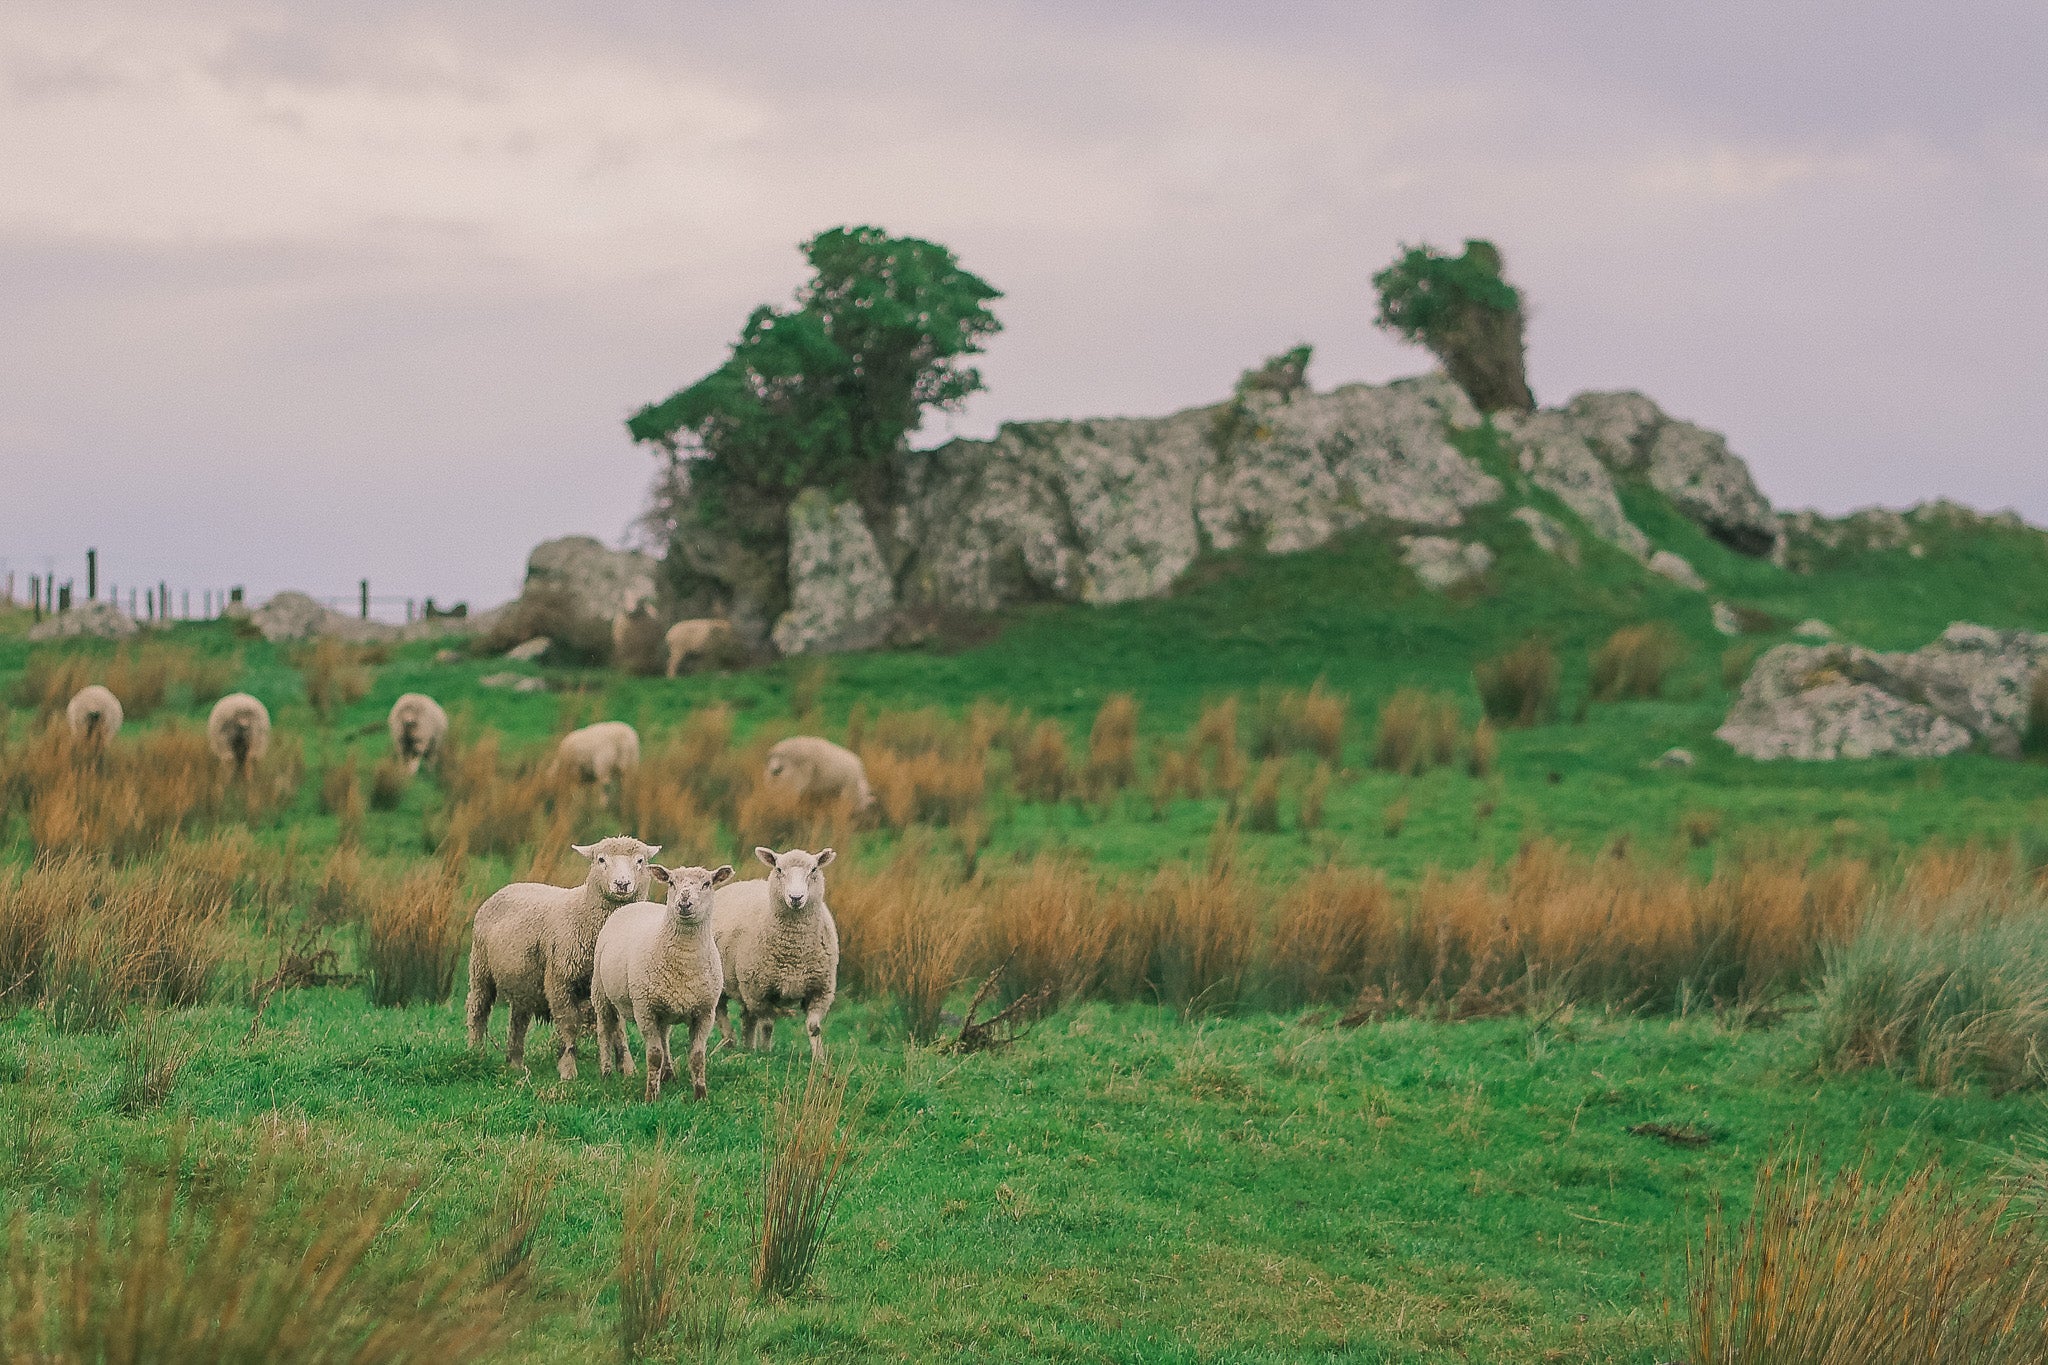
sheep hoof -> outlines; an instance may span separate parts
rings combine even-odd
[[[706,1099],[708,1093],[706,1085],[703,1082],[693,1083],[692,1092],[692,1098],[696,1101],[701,1101]]]

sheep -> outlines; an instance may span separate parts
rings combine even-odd
[[[563,737],[557,749],[558,769],[583,780],[603,785],[638,765],[640,754],[639,738],[631,725],[617,721],[605,721],[581,728]]]
[[[722,618],[700,618],[677,622],[666,631],[667,660],[666,675],[670,678],[677,677],[684,663],[730,650],[735,640],[730,622]]]
[[[448,730],[448,718],[443,708],[431,697],[418,693],[406,693],[395,701],[389,714],[388,726],[394,753],[409,773],[417,773],[423,761],[431,761],[437,757]]]
[[[657,1101],[664,1081],[675,1074],[669,1038],[672,1026],[681,1021],[689,1024],[689,1070],[694,1100],[706,1097],[706,1046],[725,975],[710,924],[714,888],[733,876],[732,866],[667,868],[649,864],[651,878],[668,886],[664,903],[642,902],[620,908],[607,920],[596,941],[592,993],[595,1008],[601,1073],[609,1077],[616,1062],[629,1078],[635,1068],[622,1021],[629,1012],[640,1033],[646,1056],[645,1102]]]
[[[115,694],[103,685],[91,684],[80,689],[70,700],[66,708],[67,721],[72,734],[90,743],[103,744],[112,740],[121,728],[123,721],[123,708]]]
[[[566,1081],[576,1079],[575,1044],[589,1001],[596,941],[608,916],[619,906],[640,900],[647,885],[649,861],[660,849],[623,834],[572,850],[591,861],[584,883],[571,889],[540,883],[513,883],[494,893],[475,911],[466,1016],[470,1049],[482,1049],[493,1004],[502,996],[510,1012],[507,1065],[523,1068],[525,1034],[532,1018],[545,1011],[555,1029],[559,1076]]]
[[[778,741],[769,751],[764,770],[766,778],[791,786],[798,795],[821,800],[852,799],[856,810],[866,810],[875,800],[860,758],[850,751],[821,737],[797,736]]]
[[[271,725],[268,711],[260,700],[246,693],[237,692],[221,698],[212,709],[207,725],[208,742],[216,756],[239,777],[245,776],[250,766],[262,758],[267,749]]]
[[[726,1001],[739,999],[748,1048],[766,1050],[771,1048],[774,1016],[779,1012],[804,1014],[814,1063],[823,1063],[822,1024],[835,996],[839,949],[836,926],[826,901],[823,868],[837,856],[829,846],[814,855],[799,849],[780,854],[761,846],[754,853],[771,871],[766,879],[734,883],[715,892],[713,933],[723,966],[725,986],[716,1010],[724,1039],[735,1038]]]

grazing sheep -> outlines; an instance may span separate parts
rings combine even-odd
[[[261,760],[267,748],[271,725],[269,714],[262,702],[249,694],[237,692],[221,698],[212,709],[207,726],[208,743],[222,763],[231,767],[237,777],[245,777],[251,764]]]
[[[764,771],[767,778],[790,786],[800,796],[825,800],[850,798],[857,810],[864,810],[875,801],[860,758],[850,751],[821,737],[797,736],[782,740],[770,748]]]
[[[582,780],[602,785],[638,766],[640,754],[639,738],[633,727],[623,722],[605,721],[581,728],[563,737],[557,751],[557,761],[562,769]]]
[[[507,1064],[523,1068],[525,1035],[532,1017],[545,1012],[555,1027],[559,1074],[564,1081],[576,1078],[575,1044],[589,1001],[596,941],[607,918],[618,906],[640,900],[647,883],[649,861],[660,849],[627,836],[614,836],[589,846],[572,846],[575,852],[591,860],[584,883],[571,889],[540,883],[515,883],[496,891],[475,913],[466,1012],[470,1048],[482,1048],[494,1003],[502,996],[510,1011]]]
[[[757,846],[756,857],[771,870],[767,879],[729,884],[715,894],[713,932],[724,969],[724,991],[718,1006],[719,1023],[728,1042],[734,1037],[726,999],[739,998],[748,1048],[770,1049],[774,1019],[777,1013],[804,1013],[814,1062],[823,1062],[822,1023],[835,997],[839,949],[836,926],[826,902],[823,868],[835,859],[831,847],[814,854],[798,850],[782,853]]]
[[[408,773],[416,773],[424,761],[435,760],[448,731],[448,718],[443,708],[431,697],[418,693],[407,693],[398,698],[391,709],[388,720],[389,733],[396,757],[403,763]]]
[[[666,634],[667,658],[666,675],[671,678],[678,676],[683,664],[730,650],[735,639],[730,622],[722,618],[700,618],[678,622],[670,627]]]
[[[67,721],[73,735],[90,743],[107,743],[117,734],[123,723],[123,709],[119,700],[111,690],[99,684],[91,684],[80,689],[70,700],[66,708]]]
[[[645,1101],[657,1101],[664,1081],[675,1074],[669,1038],[674,1023],[689,1024],[689,1070],[694,1100],[706,1097],[706,1045],[725,980],[710,922],[714,888],[732,876],[733,868],[648,866],[653,880],[667,884],[665,903],[641,902],[614,911],[597,937],[592,985],[601,1073],[609,1076],[616,1062],[629,1077],[635,1068],[622,1021],[630,1013],[641,1035],[646,1057]]]

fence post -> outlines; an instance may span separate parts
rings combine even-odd
[[[360,617],[366,621],[369,617],[369,581],[365,578],[360,581],[359,589],[360,593]]]
[[[189,589],[181,589],[180,608],[180,618],[189,621],[191,618]]]
[[[58,610],[60,614],[68,612],[70,608],[73,586],[71,582],[67,580],[59,589],[58,600]]]
[[[136,615],[137,602],[137,592],[135,588],[131,586],[129,590],[129,615],[132,616]],[[118,609],[118,601],[115,604]]]
[[[29,581],[33,622],[40,623],[42,616],[41,588],[40,575],[31,575]]]
[[[97,597],[97,549],[89,548],[86,553],[88,580],[88,599],[94,601]]]

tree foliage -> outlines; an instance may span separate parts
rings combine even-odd
[[[1482,411],[1531,410],[1535,404],[1525,374],[1523,296],[1504,276],[1501,253],[1491,242],[1469,239],[1462,254],[1450,257],[1427,245],[1403,247],[1401,256],[1372,278],[1379,295],[1378,325],[1429,348]]]
[[[790,308],[758,307],[720,368],[628,419],[631,436],[690,459],[690,480],[701,511],[716,515],[737,500],[783,508],[802,487],[817,487],[870,504],[893,490],[906,440],[930,408],[951,409],[984,386],[979,371],[966,363],[1001,326],[988,306],[1001,293],[959,265],[951,252],[938,244],[863,226],[830,229],[802,247],[814,273]]]

